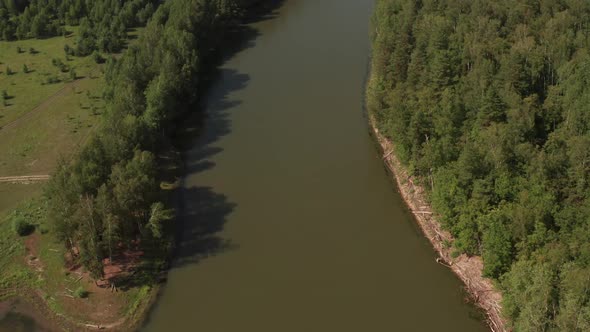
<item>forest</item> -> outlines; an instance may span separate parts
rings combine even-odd
[[[76,43],[76,47],[65,51],[71,55],[85,56],[95,51],[108,52],[117,52],[123,48],[128,29],[134,27],[145,25],[153,13],[158,2],[154,0],[133,0],[129,1],[107,0],[92,1],[76,0],[36,0],[26,1],[4,0],[0,2],[0,39],[9,40],[32,38],[45,38],[68,34],[67,26],[78,26],[80,30]]]
[[[375,84],[369,106],[381,130],[395,143],[398,156],[429,191],[429,199],[441,222],[455,237],[453,245],[457,254],[480,255],[484,261],[484,275],[495,280],[504,294],[503,312],[514,331],[590,331],[590,2],[583,0],[472,1],[468,0],[378,0],[373,23],[373,60]]]
[[[45,188],[45,197],[48,203],[48,218],[53,234],[63,244],[74,260],[85,268],[96,281],[104,276],[104,259],[114,257],[126,250],[140,246],[146,253],[146,259],[155,261],[153,276],[161,270],[172,245],[172,219],[175,213],[167,204],[167,195],[161,187],[161,175],[169,163],[164,156],[173,148],[170,139],[179,117],[185,115],[199,96],[203,78],[213,65],[212,58],[225,31],[238,22],[242,3],[226,0],[179,0],[162,3],[144,0],[119,1],[108,0],[100,1],[33,1],[20,8],[13,0],[1,3],[0,14],[9,17],[3,28],[5,38],[37,38],[65,31],[72,26],[80,28],[79,38],[66,53],[71,50],[71,56],[84,56],[96,49],[107,54],[118,51],[128,29],[147,23],[138,42],[126,49],[122,55],[111,56],[107,59],[105,74],[108,88],[103,92],[106,108],[99,127],[73,157],[61,161]],[[29,22],[44,22],[38,30]]]

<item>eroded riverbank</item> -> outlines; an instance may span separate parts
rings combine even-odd
[[[411,211],[416,221],[433,247],[440,256],[436,261],[448,267],[461,279],[474,302],[486,312],[488,324],[493,332],[507,332],[506,323],[501,314],[501,306],[502,294],[493,284],[490,279],[482,277],[483,265],[482,257],[474,256],[470,257],[464,254],[457,257],[452,257],[452,247],[444,243],[452,243],[454,239],[448,231],[443,230],[441,225],[436,219],[430,206],[425,197],[424,189],[414,182],[414,178],[409,175],[395,154],[395,149],[392,143],[380,133],[371,116],[369,121],[372,132],[383,153],[383,160],[394,178],[401,196]]]

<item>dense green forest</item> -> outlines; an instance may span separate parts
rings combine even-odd
[[[465,0],[379,0],[374,18],[374,68],[369,107],[382,131],[395,143],[398,156],[428,189],[431,202],[442,223],[456,238],[454,245],[458,254],[481,255],[485,264],[484,275],[496,279],[504,294],[503,310],[515,331],[590,331],[590,2],[586,0],[501,0],[497,1]]]
[[[155,0],[34,0],[27,1],[21,0],[1,0],[0,5],[0,39],[8,40],[32,38],[43,38],[61,35],[68,36],[67,26],[79,26],[79,33],[75,43],[75,47],[68,47],[65,53],[80,55],[87,55],[96,50],[104,52],[117,52],[123,48],[129,28],[145,25],[159,2]]]
[[[47,187],[46,196],[50,201],[49,216],[57,236],[76,259],[97,279],[103,276],[103,260],[136,245],[140,241],[143,247],[156,248],[156,255],[165,255],[170,242],[166,235],[166,222],[172,218],[174,212],[165,206],[165,198],[160,187],[160,176],[163,157],[170,148],[170,135],[174,130],[177,119],[197,100],[204,76],[211,66],[211,59],[225,31],[236,23],[242,3],[228,0],[173,0],[161,4],[150,19],[137,44],[126,50],[122,57],[108,59],[106,74],[108,89],[104,93],[108,107],[101,128],[72,160],[61,163]]]

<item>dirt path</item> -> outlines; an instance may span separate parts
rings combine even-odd
[[[79,83],[86,78],[83,78],[66,84],[60,89],[55,93],[43,101],[38,105],[28,112],[24,114],[20,117],[0,127],[0,132],[4,131],[18,127],[21,123],[30,118],[36,114],[45,110],[57,99],[65,94],[68,90],[76,87]]]
[[[50,176],[48,175],[31,175],[27,176],[16,176],[0,177],[0,183],[29,183],[34,182],[45,181],[49,180]]]
[[[502,294],[494,286],[490,279],[482,277],[483,263],[481,257],[475,256],[469,257],[464,254],[455,258],[451,256],[452,247],[447,246],[443,243],[452,243],[454,239],[450,233],[442,229],[441,225],[436,219],[425,197],[424,188],[414,183],[414,178],[409,175],[395,154],[393,144],[380,133],[371,116],[370,124],[374,134],[384,153],[383,160],[395,178],[402,197],[412,212],[423,232],[440,256],[436,261],[448,267],[463,281],[476,304],[486,312],[488,324],[493,332],[507,332],[506,323],[502,318],[501,311]]]

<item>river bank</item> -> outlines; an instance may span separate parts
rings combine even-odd
[[[451,273],[434,262],[434,255],[404,207],[400,196],[393,191],[370,137],[366,136],[366,122],[361,111],[369,47],[368,25],[373,0],[285,1],[265,19],[248,24],[251,38],[222,64],[219,75],[203,103],[207,113],[202,132],[185,154],[187,175],[182,183],[184,207],[182,217],[185,225],[177,256],[157,304],[144,327],[144,331],[191,330],[196,326],[205,331],[342,331],[488,331],[474,305],[465,303],[459,280]]]
[[[435,213],[428,202],[424,188],[418,184],[414,177],[404,167],[396,155],[394,144],[380,132],[370,109],[368,109],[368,119],[371,135],[377,142],[382,154],[383,162],[396,182],[398,191],[424,234],[440,257],[437,258],[437,262],[451,269],[460,279],[464,284],[474,303],[486,313],[488,325],[493,332],[504,332],[509,331],[506,326],[506,322],[502,317],[501,309],[502,294],[494,285],[491,280],[482,276],[483,264],[481,257],[462,254],[456,257],[452,255],[453,249],[452,244],[454,240],[451,234],[447,231],[442,229],[442,225],[437,221]],[[366,98],[370,103],[372,84],[373,70],[371,67]]]
[[[8,226],[6,234],[10,234],[10,240],[16,248],[9,248],[14,256],[10,263],[15,263],[7,270],[18,276],[18,283],[10,284],[10,295],[0,291],[0,299],[10,301],[17,299],[35,309],[35,316],[26,311],[13,307],[9,301],[5,303],[7,314],[12,323],[16,323],[13,318],[18,318],[22,323],[39,322],[38,326],[50,325],[50,330],[132,330],[137,328],[144,320],[157,297],[167,272],[168,263],[172,260],[167,249],[172,241],[161,244],[163,255],[152,255],[153,247],[146,241],[131,243],[129,250],[121,253],[121,262],[116,261],[118,257],[114,256],[115,263],[110,259],[104,265],[104,280],[99,280],[101,287],[77,263],[70,259],[54,237],[53,228],[45,223],[46,213],[36,206],[46,202],[41,200],[30,208],[44,213],[38,213],[44,221],[36,224],[36,231],[25,237],[16,237]],[[161,190],[160,195],[164,201],[176,201],[174,191],[177,179],[182,177],[180,165],[172,165],[176,159],[170,157],[177,149],[169,142],[164,142],[155,154],[158,160],[157,179]],[[203,82],[197,88],[205,90],[208,80],[204,76],[213,70],[217,65],[218,52],[210,51],[226,47],[225,43],[215,42],[206,51],[207,58],[192,79],[198,76]],[[236,12],[226,24],[220,24],[220,34],[230,34],[241,25],[240,21],[251,19]],[[163,229],[163,234],[172,236],[174,226],[170,223]],[[249,1],[251,7],[244,12],[255,11],[254,1]],[[79,297],[76,293],[79,288],[85,295]],[[181,105],[193,111],[194,105]],[[0,237],[0,245],[9,243],[4,240]],[[195,34],[200,31],[188,31]],[[40,225],[44,227],[42,232]]]

